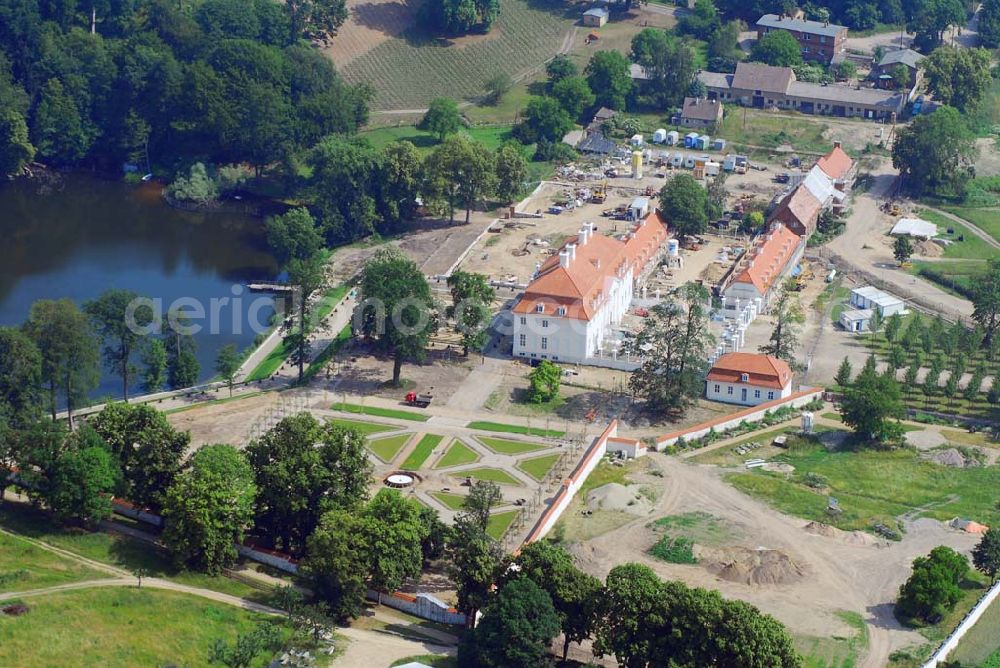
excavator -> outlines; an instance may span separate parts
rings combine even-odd
[[[594,188],[590,201],[595,204],[602,204],[606,201],[607,195],[607,181],[605,180],[601,185]]]

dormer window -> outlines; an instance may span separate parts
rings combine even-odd
[[[749,374],[745,373],[742,373],[740,377],[742,383],[749,383]]]
[[[536,306],[536,312],[539,313],[544,313],[544,306],[543,304],[539,304],[537,305]]]

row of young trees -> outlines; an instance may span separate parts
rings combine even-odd
[[[260,168],[333,132],[353,132],[367,117],[370,88],[343,83],[327,58],[301,38],[333,33],[346,17],[345,0],[298,0],[282,3],[271,0],[204,0],[192,8],[161,0],[148,3],[8,1],[0,4],[0,173],[17,173],[34,157],[53,165],[91,165],[115,169],[124,161],[146,166],[147,160],[170,164],[203,155],[215,162],[243,162]]]

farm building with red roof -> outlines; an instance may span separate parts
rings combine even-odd
[[[751,406],[787,397],[791,394],[792,372],[787,362],[772,356],[754,353],[734,352],[725,354],[718,358],[708,372],[706,379],[706,398],[715,401]]]

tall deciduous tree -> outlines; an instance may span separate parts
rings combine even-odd
[[[780,67],[791,67],[802,64],[801,48],[798,42],[790,32],[783,30],[775,30],[766,34],[754,43],[750,56],[751,60],[762,62],[769,65]]]
[[[552,401],[558,396],[562,375],[562,368],[558,365],[547,360],[542,360],[540,364],[532,370],[528,378],[529,382],[528,399],[531,403],[544,403]]]
[[[616,51],[597,51],[591,58],[584,72],[591,90],[595,93],[597,104],[611,109],[624,110],[628,96],[632,93],[632,82],[629,62],[624,55]]]
[[[647,28],[638,33],[631,41],[631,59],[644,69],[647,79],[638,90],[656,106],[679,106],[695,80],[696,70],[694,51],[687,43],[664,30]]]
[[[305,370],[305,365],[310,354],[310,346],[307,335],[309,312],[309,300],[312,294],[324,286],[326,279],[324,262],[320,256],[315,255],[309,258],[292,260],[288,266],[289,281],[295,286],[295,296],[298,302],[298,312],[297,323],[298,331],[285,337],[285,344],[292,351],[291,360],[298,366],[298,381],[302,382]]]
[[[324,512],[337,508],[355,508],[366,498],[371,465],[367,457],[364,436],[355,430],[328,423],[321,424],[307,412],[282,420],[263,436],[250,444],[246,451],[255,476],[258,491],[255,516],[257,529],[270,545],[295,553],[301,553],[307,538],[317,526]]]
[[[75,101],[59,79],[52,78],[42,87],[34,113],[32,132],[39,156],[50,162],[57,164],[67,164],[81,160],[89,151],[94,139],[92,129],[83,119]]]
[[[913,246],[908,235],[902,235],[897,237],[894,243],[893,250],[894,257],[901,266],[908,262],[913,253]]]
[[[690,283],[680,288],[674,300],[663,302],[651,308],[641,330],[627,339],[626,349],[630,354],[642,359],[641,366],[631,374],[629,385],[634,393],[644,398],[649,408],[658,412],[681,413],[702,393],[707,354],[714,337],[709,333],[706,306],[709,294],[703,287]]]
[[[794,364],[796,348],[798,344],[798,327],[804,320],[804,316],[792,283],[785,283],[782,287],[780,293],[770,309],[774,324],[768,343],[761,346],[759,350],[762,354],[770,355]]]
[[[463,126],[457,103],[454,99],[447,98],[436,98],[431,101],[427,110],[417,127],[436,136],[439,142],[443,142],[448,136],[456,133]]]
[[[122,380],[122,396],[127,402],[130,378],[136,371],[133,359],[145,334],[143,329],[151,324],[158,314],[153,313],[151,306],[140,299],[138,294],[128,290],[118,289],[108,289],[96,299],[84,303],[84,310],[90,318],[94,329],[103,343],[102,355],[108,368],[120,376]]]
[[[51,509],[62,518],[72,517],[88,522],[105,519],[112,514],[111,499],[119,483],[121,475],[117,462],[99,437],[85,426],[82,434],[69,440],[73,442],[60,453],[48,473],[48,483],[45,494],[46,501]]]
[[[549,646],[559,631],[559,619],[548,593],[528,578],[519,578],[502,586],[493,600],[484,610],[482,618],[475,629],[468,631],[459,647],[458,660],[460,666],[471,668],[506,668],[512,666],[528,668],[541,668],[550,664],[548,653]]]
[[[570,117],[576,119],[580,117],[585,110],[594,104],[596,97],[585,78],[581,76],[570,76],[562,79],[552,86],[552,96],[559,102]]]
[[[990,55],[986,49],[972,49],[943,46],[934,50],[920,65],[924,68],[928,91],[934,95],[935,100],[955,108],[962,112],[967,112],[978,105],[992,81]]]
[[[370,547],[368,541],[370,517],[353,510],[332,510],[322,515],[321,523],[308,535],[307,557],[301,565],[301,571],[308,578],[316,595],[330,604],[331,614],[339,620],[344,621],[359,616],[363,608],[366,593]]]
[[[528,578],[549,594],[558,617],[563,635],[563,660],[565,661],[570,644],[574,642],[580,643],[589,637],[597,620],[597,613],[600,605],[602,584],[598,579],[579,570],[573,563],[572,557],[564,548],[549,541],[538,541],[525,545],[516,556],[509,557],[502,571],[501,583],[520,578]]]
[[[985,532],[977,545],[973,550],[972,555],[975,568],[995,581],[1000,570],[1000,527],[991,527]]]
[[[284,5],[289,21],[290,32],[289,41],[294,42],[305,36],[311,36],[323,38],[333,36],[346,19],[348,15],[345,0],[287,0]]]
[[[527,163],[520,148],[515,142],[506,142],[497,149],[496,158],[496,175],[497,179],[496,190],[497,199],[504,204],[513,202],[522,191],[527,180]]]
[[[895,613],[897,617],[930,621],[940,617],[952,609],[962,597],[961,583],[969,570],[969,565],[966,557],[945,546],[935,547],[926,557],[918,557],[914,560],[911,575],[900,588],[895,607]]]
[[[552,142],[559,142],[573,128],[573,121],[569,114],[555,98],[547,97],[531,97],[528,102],[522,115],[522,121],[515,127],[514,132],[515,137],[525,144],[543,141]]]
[[[15,429],[23,429],[35,421],[41,412],[42,354],[29,336],[19,329],[0,327],[0,424]],[[0,460],[4,447],[0,444]],[[0,433],[0,441],[4,435]]]
[[[18,175],[30,161],[35,157],[35,148],[30,142],[28,130],[24,117],[14,109],[7,108],[0,111],[0,176]]]
[[[405,581],[420,574],[423,563],[422,543],[426,536],[426,525],[420,517],[420,505],[414,501],[403,497],[397,490],[381,489],[363,510],[369,518],[367,540],[369,547],[369,585],[379,593],[391,592],[403,585]]]
[[[246,532],[252,524],[256,488],[253,472],[244,454],[230,445],[204,445],[191,459],[189,468],[178,476],[166,493],[163,514],[167,521],[162,538],[178,563],[214,574],[235,562],[238,555],[234,543],[242,542]]]
[[[180,470],[183,456],[190,442],[190,432],[178,432],[169,424],[164,414],[147,405],[132,405],[116,402],[108,404],[90,423],[96,432],[106,443],[121,464],[127,489],[126,498],[139,506],[159,509],[162,505],[164,495]]]
[[[305,207],[298,207],[280,215],[268,218],[266,223],[268,244],[274,256],[280,263],[284,264],[294,259],[305,259],[314,256],[323,246],[324,239],[313,217]]]
[[[963,117],[956,109],[949,107],[940,107],[931,114],[918,116],[906,127],[899,129],[892,150],[893,166],[900,170],[903,180],[903,187],[914,195],[936,194],[942,196],[960,196],[964,194],[966,185],[973,173],[973,163],[975,156],[974,139]]]
[[[844,423],[852,427],[858,437],[866,441],[878,443],[891,443],[899,440],[902,435],[902,428],[897,419],[903,414],[903,404],[898,383],[891,377],[884,375],[870,374],[862,372],[851,387],[846,390],[840,409]]]
[[[309,153],[306,162],[313,172],[307,184],[309,192],[321,221],[321,226],[328,244],[343,243],[375,233],[378,220],[377,202],[382,155],[363,139],[349,139],[331,135],[321,140]],[[349,192],[351,197],[342,197]]]
[[[490,305],[494,297],[494,291],[485,275],[458,270],[452,273],[447,279],[453,303],[446,308],[446,316],[456,321],[456,328],[462,337],[463,353],[466,357],[470,350],[481,351],[486,344],[490,320],[492,316]]]
[[[40,300],[33,304],[23,330],[37,345],[42,357],[42,380],[48,386],[51,416],[55,420],[59,396],[65,400],[71,426],[73,408],[79,402],[86,399],[87,393],[97,386],[100,375],[98,344],[88,319],[68,298],[56,301]]]
[[[357,305],[354,317],[357,330],[375,341],[376,347],[394,358],[392,383],[398,387],[403,362],[407,360],[422,360],[426,353],[426,346],[431,334],[436,328],[433,300],[426,279],[414,262],[395,248],[384,248],[376,252],[363,267],[360,285],[363,301]]]
[[[235,344],[227,344],[220,349],[216,358],[215,370],[226,384],[229,390],[230,397],[232,396],[235,379],[240,367],[241,359],[237,350]]]
[[[659,194],[661,214],[668,222],[678,236],[684,237],[703,233],[707,227],[708,219],[706,214],[707,196],[705,189],[689,174],[679,174],[671,179],[664,185]]]
[[[985,0],[982,4],[979,11],[979,19],[977,29],[981,46],[992,49],[1000,47],[1000,0]]]
[[[392,143],[385,148],[379,177],[380,191],[376,206],[382,218],[383,226],[387,231],[398,229],[401,223],[411,220],[416,216],[422,166],[421,159],[413,144],[407,141]]]
[[[983,333],[982,347],[990,348],[1000,326],[1000,260],[991,260],[987,270],[978,280],[973,282],[972,302],[974,307],[973,318],[982,329]]]

